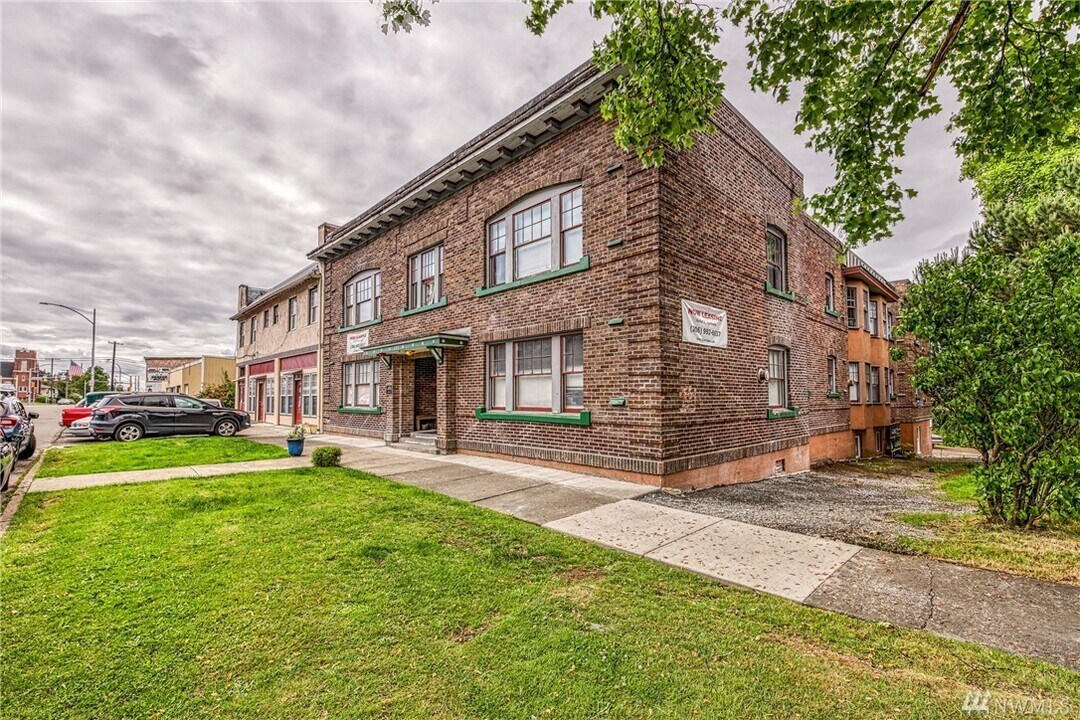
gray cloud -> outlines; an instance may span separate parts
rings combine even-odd
[[[35,347],[44,356],[88,357],[89,325],[71,313],[37,305],[40,299],[99,309],[98,357],[107,356],[106,339],[121,339],[124,364],[137,363],[142,354],[232,352],[235,328],[229,321],[238,282],[270,286],[303,264],[319,222],[348,220],[577,65],[604,31],[583,6],[569,6],[540,39],[523,27],[524,9],[520,4],[438,4],[431,27],[400,36],[380,34],[373,5],[358,4],[70,4],[3,4],[3,166],[0,352],[8,357],[15,346]],[[904,163],[905,177],[920,191],[893,239],[861,252],[888,276],[906,276],[920,258],[962,242],[977,212],[940,119],[916,128]],[[791,134],[796,108],[748,91],[744,39],[730,31],[717,51],[728,60],[727,95],[805,174],[807,192],[822,190],[831,180],[831,164]]]

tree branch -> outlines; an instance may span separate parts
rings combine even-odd
[[[972,4],[971,0],[963,0],[947,32],[933,58],[930,67],[918,93],[920,97],[925,96],[929,90],[940,67],[953,44],[970,11]]]

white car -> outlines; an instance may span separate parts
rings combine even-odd
[[[76,419],[67,429],[67,434],[68,434],[74,437],[92,437],[89,426],[91,417]]]
[[[70,398],[58,398],[56,405],[72,405],[76,402]]]

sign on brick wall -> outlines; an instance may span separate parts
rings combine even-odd
[[[346,354],[354,354],[362,352],[369,344],[369,330],[358,331],[360,332],[349,333],[346,338]]]
[[[684,342],[715,347],[726,348],[728,343],[728,325],[726,311],[716,308],[696,303],[682,299],[682,325],[683,329],[682,338]]]

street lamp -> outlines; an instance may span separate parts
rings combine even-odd
[[[67,305],[51,302],[39,301],[39,305],[54,306],[64,308],[77,314],[84,319],[92,324],[91,364],[90,373],[91,387],[91,391],[96,390],[96,385],[94,373],[94,368],[96,360],[96,308],[90,309],[91,316],[89,317],[84,313],[88,311],[78,309]]]

